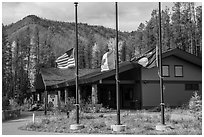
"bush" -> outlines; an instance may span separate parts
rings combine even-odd
[[[82,100],[79,106],[81,108],[79,108],[81,112],[88,113],[98,113],[100,112],[105,113],[110,111],[110,109],[104,108],[103,109],[102,104],[92,104],[91,97],[89,97],[88,100]],[[59,109],[61,112],[69,112],[69,113],[76,109],[75,100],[75,98],[73,97],[69,97],[66,103],[66,106],[62,101],[61,106]]]
[[[7,97],[3,97],[2,100],[2,108],[3,110],[7,110],[10,109],[10,103],[8,98]]]
[[[27,124],[25,128],[28,130],[36,131],[37,130],[43,128],[43,125],[40,123],[33,123],[31,122]]]
[[[98,113],[102,111],[105,111],[105,108],[102,108],[102,104],[93,104],[90,96],[87,101],[85,100],[83,100],[80,104],[80,109],[82,112],[89,113]]]
[[[189,102],[189,108],[191,113],[195,115],[198,119],[201,119],[202,117],[202,102],[201,97],[197,94],[199,93],[195,92],[194,93]]]
[[[97,123],[98,122],[94,123],[96,122],[92,123],[92,127],[94,128],[101,129],[105,127],[106,127],[106,126],[105,122]]]
[[[65,104],[61,111],[64,112],[71,112],[74,108],[75,110],[75,98],[74,97],[70,97],[67,99],[66,106]]]
[[[65,106],[65,103],[61,102],[60,105],[60,107],[56,108],[52,108],[51,106],[52,109],[50,110],[54,113],[53,114],[57,115],[55,114],[60,114],[62,112],[68,113],[66,114],[69,115],[73,112],[71,111],[75,112],[72,110],[75,110],[76,106],[75,105],[75,98],[73,97],[68,97],[66,104]]]
[[[23,111],[27,111],[31,109],[32,107],[32,101],[29,99],[25,99],[23,104],[21,106],[21,110]]]
[[[70,111],[69,116],[70,119],[76,120],[76,109],[72,109],[74,110]],[[83,115],[81,114],[83,113],[79,112],[80,115]],[[79,117],[80,117],[80,116],[79,115]]]
[[[50,122],[51,121],[47,118],[42,119],[42,122],[40,123],[45,124],[49,124]]]
[[[53,110],[54,106],[54,104],[50,101],[48,104],[48,110],[51,111]]]
[[[12,110],[16,110],[21,108],[21,106],[17,103],[17,99],[11,99],[9,100],[10,104],[10,109]]]

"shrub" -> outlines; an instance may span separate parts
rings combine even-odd
[[[197,94],[199,93],[195,92],[194,93],[189,102],[189,108],[191,113],[195,115],[198,119],[201,119],[202,117],[202,102],[201,97]]]
[[[98,122],[94,123],[96,122],[92,123],[91,127],[92,126],[94,128],[100,129],[104,127],[106,127],[106,126],[105,122],[97,123]]]
[[[44,111],[45,109],[45,104],[41,104],[39,107],[38,111]]]
[[[19,104],[17,103],[17,99],[11,99],[9,100],[10,104],[10,109],[13,110],[20,109],[21,108]]]
[[[95,113],[104,112],[108,112],[108,110],[102,107],[102,104],[93,104],[90,96],[87,101],[85,100],[83,100],[80,104],[80,110],[86,113]]]
[[[48,104],[48,110],[51,111],[53,110],[54,106],[54,104],[50,101]]]
[[[22,104],[20,108],[21,108],[22,111],[27,111],[31,109],[32,107],[32,103],[30,99],[25,99],[23,104]]]
[[[48,110],[52,112],[52,113],[56,115],[61,114],[61,112],[67,112],[65,113],[70,112],[74,109],[75,109],[75,101],[74,97],[68,97],[66,104],[66,106],[64,102],[60,102],[58,105],[58,107],[54,107],[54,104],[51,102],[49,102],[48,106]]]
[[[51,121],[47,118],[42,119],[42,122],[40,123],[45,124],[49,124],[50,122]]]
[[[2,109],[4,110],[8,110],[10,107],[9,99],[7,97],[3,97],[2,100]]]
[[[91,115],[87,115],[83,114],[81,118],[86,119],[95,119],[95,117]]]
[[[61,109],[60,107],[61,112],[71,112],[74,108],[75,110],[75,98],[73,97],[68,97],[66,104],[66,105],[62,103],[61,107],[62,105]]]
[[[76,109],[72,109],[74,110],[70,111],[69,116],[70,119],[75,120],[76,120],[76,112],[77,114]],[[82,112],[79,112],[79,116],[80,118],[82,114],[83,116]]]
[[[76,120],[76,109],[72,109],[74,110],[70,111],[69,116],[70,119]]]
[[[33,123],[31,122],[27,124],[25,128],[28,130],[36,131],[37,130],[43,128],[43,125],[40,123]]]

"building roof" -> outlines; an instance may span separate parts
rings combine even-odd
[[[39,81],[43,81],[44,85],[46,85],[46,87],[53,88],[57,88],[75,85],[75,69],[69,69],[49,68],[41,68],[40,73],[42,77],[42,79],[39,75],[38,80]],[[90,83],[92,83],[105,78],[115,75],[115,69],[103,72],[101,72],[100,68],[96,68],[98,69],[80,69],[79,72],[79,84]],[[126,71],[135,67],[136,64],[132,62],[126,61],[127,62],[122,62],[119,66],[119,73]],[[41,89],[43,86],[38,82],[39,83],[36,87],[36,89]],[[40,80],[41,79],[43,80]]]
[[[69,84],[67,86],[70,84],[65,82],[71,81],[75,79],[75,69],[68,69],[70,68],[66,69],[52,68],[41,68],[40,71],[40,73],[42,77],[43,81],[47,88],[47,86],[57,86],[63,83]],[[79,77],[86,75],[95,71],[97,70],[95,69],[80,69],[79,72]]]
[[[116,71],[117,70],[113,69],[108,71],[101,72],[100,69],[99,70],[88,74],[81,77],[79,81],[80,81],[81,84],[87,83],[91,83],[107,78],[111,76],[115,75]],[[132,69],[138,66],[139,66],[139,65],[133,62],[127,61],[120,63],[119,66],[119,73],[121,73],[128,70]]]
[[[52,89],[54,88],[58,88],[70,86],[75,85],[75,69],[71,69],[47,68],[41,68],[40,72],[41,76],[40,78],[42,79],[41,82],[43,81],[43,84]],[[100,68],[96,68],[98,69],[80,69],[79,72],[79,84],[92,83],[96,82],[105,78],[115,75],[115,69],[103,72],[101,72]],[[201,67],[202,67],[202,59],[195,56],[191,54],[176,48],[165,52],[162,54],[162,58],[165,58],[172,55],[192,63]],[[132,69],[136,67],[141,67],[140,65],[135,62],[126,61],[119,64],[119,73]],[[44,86],[39,86],[40,84],[37,84],[36,89],[40,89]],[[39,81],[41,80],[36,80]]]
[[[182,59],[195,65],[202,67],[202,58],[198,57],[194,55],[184,51],[178,48],[174,48],[176,49],[172,49],[167,51],[162,54],[162,58],[165,58],[169,56],[173,56],[172,55]]]

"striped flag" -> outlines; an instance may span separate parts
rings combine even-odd
[[[113,69],[115,69],[115,64],[114,51],[112,50],[110,51],[105,53],[102,58],[101,67],[101,72],[106,71]]]
[[[62,55],[63,56],[58,57],[56,61],[55,62],[57,63],[57,67],[61,69],[71,68],[75,67],[74,51],[74,48],[73,48],[69,50]]]
[[[130,61],[134,61],[136,62],[144,67],[148,68],[152,68],[156,66],[157,66],[157,60],[158,62],[157,58],[158,54],[157,56],[157,48],[152,48],[154,49],[149,50],[143,54],[141,54],[137,56],[136,56]]]

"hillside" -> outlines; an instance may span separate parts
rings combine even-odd
[[[54,21],[46,19],[41,18],[34,15],[30,15],[15,23],[6,26],[6,28],[8,35],[9,41],[12,42],[18,36],[21,40],[20,36],[29,28],[30,32],[31,37],[36,27],[38,28],[39,32],[39,38],[40,48],[42,48],[41,46],[46,42],[46,38],[51,44],[50,45],[54,51],[54,53],[56,57],[63,53],[65,51],[75,46],[75,23]],[[78,27],[79,37],[79,43],[83,43],[86,48],[87,45],[92,46],[94,46],[94,43],[101,43],[101,40],[103,40],[105,44],[110,38],[114,38],[115,36],[115,31],[114,29],[106,28],[102,26],[94,26],[82,23],[79,23]],[[119,32],[119,37],[122,41],[123,40],[127,39],[129,33]],[[88,45],[91,44],[93,45]]]
[[[32,43],[28,41],[35,39],[35,43],[34,48],[39,44],[40,58],[42,64],[47,64],[43,61],[47,60],[51,60],[52,64],[54,64],[54,60],[61,55],[66,51],[75,46],[75,22],[64,22],[54,21],[46,19],[41,18],[34,15],[30,15],[15,23],[9,25],[5,27],[8,34],[8,38],[10,42],[19,39],[19,46],[29,47],[30,43]],[[167,8],[162,11],[162,18],[161,22],[162,26],[161,30],[162,32],[162,50],[168,50],[176,47],[188,52],[197,56],[201,56],[202,48],[202,5],[195,8],[188,8],[191,7],[195,7],[194,3],[174,3],[174,5],[172,8],[176,9],[171,12]],[[107,51],[107,46],[111,43],[113,46],[115,41],[110,39],[115,37],[115,30],[110,28],[106,28],[102,26],[89,25],[85,23],[78,23],[79,41],[79,66],[82,68],[91,68],[100,67],[102,55]],[[127,32],[119,32],[119,41],[123,44],[119,44],[119,47],[122,47],[121,55],[122,61],[127,61],[131,59],[136,54],[141,53],[147,50],[155,47],[158,43],[159,35],[158,15],[158,10],[152,10],[151,17],[145,24],[141,23],[136,30],[129,33]],[[45,57],[43,56],[50,53],[49,57]]]

